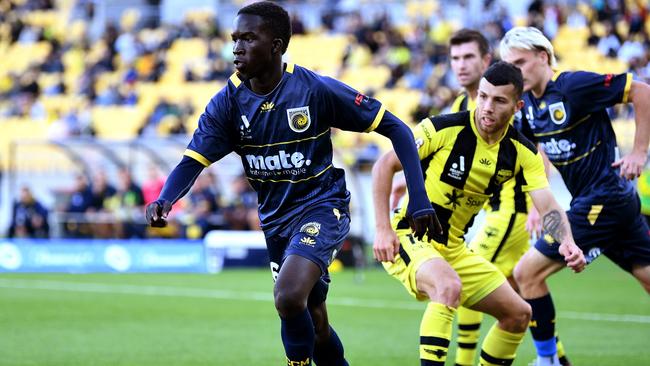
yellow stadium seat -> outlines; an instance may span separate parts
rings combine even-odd
[[[97,137],[108,139],[118,139],[123,140],[133,138],[137,136],[137,131],[142,127],[146,117],[145,112],[135,107],[119,106],[105,106],[99,107],[97,106],[92,109],[92,123],[97,133]]]

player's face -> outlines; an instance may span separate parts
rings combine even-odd
[[[504,55],[503,60],[520,68],[524,79],[524,91],[528,91],[532,89],[537,89],[541,87],[544,79],[545,72],[550,67],[548,64],[548,55],[543,51],[519,49],[511,49],[507,55]]]
[[[517,100],[515,87],[511,84],[496,86],[492,84],[484,78],[480,80],[477,98],[477,126],[480,131],[488,135],[492,135],[500,133],[506,128],[511,118],[523,105],[523,101]]]
[[[466,88],[474,85],[475,89],[478,84],[484,71],[486,70],[489,64],[489,55],[481,56],[479,45],[473,41],[471,42],[464,43],[457,45],[452,45],[450,48],[450,60],[451,67],[460,85]]]
[[[275,51],[274,40],[271,34],[264,26],[263,18],[257,15],[241,14],[235,18],[233,31],[231,35],[233,43],[234,64],[235,68],[241,77],[248,79],[258,77],[273,65],[272,61],[272,57]]]

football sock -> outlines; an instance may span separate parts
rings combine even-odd
[[[475,311],[461,306],[458,310],[458,347],[456,353],[456,357],[455,364],[459,366],[471,366],[475,364],[476,351],[477,345],[480,335],[480,327],[483,316],[481,312]]]
[[[281,335],[285,351],[288,366],[307,366],[311,365],[311,360],[314,347],[315,336],[315,332],[311,317],[306,307],[302,313],[290,318],[281,318]]]
[[[555,333],[556,342],[557,354],[560,364],[564,366],[570,365],[570,361],[569,361],[565,351],[563,343],[560,340],[557,331]]]
[[[530,323],[530,329],[537,352],[538,356],[548,357],[557,354],[557,349],[555,335],[555,310],[550,293],[539,298],[525,300],[531,305],[532,311],[532,317]]]
[[[421,366],[443,366],[445,362],[452,333],[452,324],[456,309],[439,303],[429,302],[422,318],[420,329],[420,345],[419,349]]]
[[[495,322],[491,328],[483,342],[480,358],[480,365],[484,366],[493,365],[510,365],[513,363],[517,349],[525,336],[525,332],[517,333],[513,333],[500,329]]]
[[[330,325],[330,336],[326,341],[316,344],[314,349],[313,358],[314,361],[317,366],[348,366],[348,364],[344,357],[344,349],[341,341],[334,329]]]

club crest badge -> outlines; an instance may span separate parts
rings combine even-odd
[[[311,123],[310,115],[308,106],[303,107],[287,109],[287,114],[289,126],[293,131],[300,133],[306,131],[310,127]]]
[[[549,105],[549,114],[552,121],[554,124],[559,125],[563,124],[566,120],[566,116],[567,116],[565,108],[563,102],[558,102]]]
[[[320,231],[321,224],[317,222],[310,222],[305,224],[300,228],[300,232],[303,232],[311,236],[318,236],[318,235]]]

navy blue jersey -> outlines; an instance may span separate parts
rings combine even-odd
[[[234,74],[223,89],[212,98],[200,118],[199,123],[185,154],[207,166],[233,151],[239,154],[249,181],[258,194],[259,212],[263,230],[271,234],[284,224],[299,216],[307,206],[327,201],[340,201],[343,206],[349,204],[349,193],[346,188],[343,170],[333,167],[330,127],[359,132],[369,132],[375,129],[381,120],[385,111],[381,103],[374,99],[366,97],[339,81],[318,75],[297,65],[287,64],[282,80],[272,92],[266,95],[257,95]]]
[[[632,74],[604,75],[580,71],[555,74],[552,80],[548,82],[544,95],[538,99],[530,92],[526,92],[522,97],[525,103],[523,112],[536,142],[540,143],[552,164],[557,168],[574,200],[594,200],[626,196],[635,192],[632,183],[619,176],[619,170],[611,167],[618,154],[616,139],[606,108],[619,103],[627,103],[628,96],[632,81]]]

